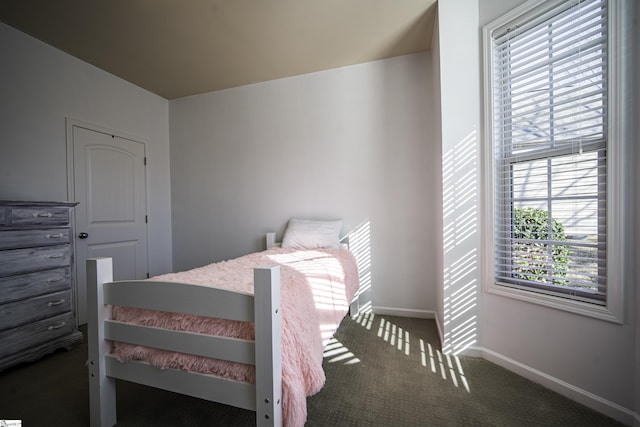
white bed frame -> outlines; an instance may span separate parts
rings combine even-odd
[[[87,259],[89,380],[91,426],[113,426],[116,422],[116,393],[115,380],[120,379],[255,411],[257,426],[282,426],[281,385],[282,378],[281,353],[280,266],[257,267],[254,271],[254,295],[240,293],[198,285],[166,282],[136,281],[113,282],[111,258]],[[143,362],[119,363],[111,353],[111,340],[254,365],[256,369],[256,385],[203,374],[171,369],[159,369]],[[181,332],[128,324],[111,320],[110,305],[127,306],[244,321],[255,322],[255,342],[188,332]]]

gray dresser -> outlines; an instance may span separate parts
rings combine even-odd
[[[73,208],[77,203],[65,202],[32,202],[0,201],[0,370],[21,362],[34,360],[61,347],[68,348],[83,339],[77,328],[75,316],[73,236]]]

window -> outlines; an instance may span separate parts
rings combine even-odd
[[[609,122],[613,94],[610,88],[611,62],[609,6],[607,0],[574,0],[570,1],[529,2],[509,15],[485,27],[485,83],[487,162],[493,194],[490,202],[492,267],[491,290],[578,311],[611,315],[612,293],[617,296],[620,291],[611,289],[611,233],[612,215],[609,180],[615,170],[616,150]]]

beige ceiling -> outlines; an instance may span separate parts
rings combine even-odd
[[[0,5],[0,20],[57,48],[150,91],[168,99],[376,60],[430,49],[437,0],[1,0]]]

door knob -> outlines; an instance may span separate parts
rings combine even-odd
[[[78,234],[78,237],[81,239],[86,239],[88,237],[88,233],[84,232],[82,232]]]

